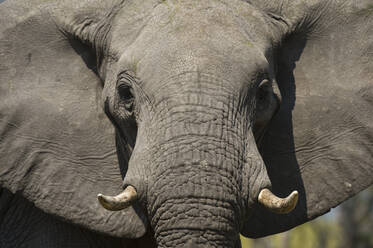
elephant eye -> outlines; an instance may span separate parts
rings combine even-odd
[[[266,99],[267,99],[270,94],[271,94],[272,90],[271,84],[269,80],[263,80],[259,85],[257,93],[257,100],[259,105],[262,104],[264,104]]]
[[[132,88],[127,84],[122,84],[118,86],[118,94],[124,107],[127,111],[132,112],[133,109],[134,97],[132,90]]]
[[[121,98],[121,99],[126,100],[132,99],[133,97],[133,95],[131,91],[131,87],[130,86],[125,84],[122,84],[118,86],[118,93]]]

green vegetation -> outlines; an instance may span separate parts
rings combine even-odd
[[[340,234],[340,230],[336,221],[330,221],[324,218],[308,223],[307,223],[287,232],[275,235],[265,238],[254,240],[250,240],[242,237],[242,248],[296,248],[300,247],[305,248],[322,248],[326,247],[331,248],[336,248],[340,247],[339,243],[341,239]]]

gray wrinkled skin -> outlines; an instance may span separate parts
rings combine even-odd
[[[0,184],[0,240],[0,247],[121,247],[240,247],[239,233],[254,238],[284,231],[317,217],[373,183],[372,97],[373,71],[373,9],[369,1],[284,1],[207,0],[203,1],[172,0],[48,1],[35,0],[29,1],[8,0],[0,4]],[[301,195],[295,211],[285,215],[271,213],[256,202],[262,188],[269,188],[282,198],[297,189]],[[100,207],[96,199],[97,193],[115,194],[120,192],[122,186],[131,185],[137,189],[138,200],[131,208],[117,212],[110,212]],[[24,242],[12,243],[17,233],[22,233]],[[30,230],[30,224],[39,219],[38,228]],[[41,218],[29,218],[27,213],[32,211]],[[19,225],[15,216],[23,216]],[[15,236],[9,230],[16,226]]]

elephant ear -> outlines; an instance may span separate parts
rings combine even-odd
[[[261,145],[261,151],[272,183],[273,191],[278,195],[286,196],[294,189],[299,191],[299,201],[294,211],[285,215],[272,214],[260,206],[255,207],[243,228],[242,235],[256,238],[284,231],[320,216],[373,183],[373,6],[362,5],[360,6],[349,6],[321,11],[314,15],[306,28],[300,28],[285,39],[278,53],[278,65],[277,80],[282,98],[280,110],[274,117]]]
[[[121,191],[122,178],[118,164],[116,152],[114,129],[102,110],[101,95],[103,87],[96,73],[96,58],[89,48],[78,41],[61,33],[50,16],[37,9],[30,10],[27,6],[32,5],[23,1],[7,1],[0,4],[0,179],[0,186],[21,194],[45,212],[61,217],[65,220],[108,235],[133,238],[142,236],[146,230],[146,219],[137,206],[118,212],[110,212],[101,207],[97,200],[97,193],[108,194]]]

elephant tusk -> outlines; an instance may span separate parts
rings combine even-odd
[[[114,211],[118,211],[126,208],[132,205],[133,203],[137,198],[137,194],[136,189],[132,186],[127,186],[125,190],[121,193],[116,196],[107,196],[100,194],[98,194],[98,200],[103,207],[108,210]]]
[[[258,197],[258,201],[268,209],[273,212],[275,213],[282,214],[286,214],[290,212],[296,207],[298,199],[298,193],[297,191],[293,191],[288,197],[284,198],[280,198],[276,196],[268,189],[262,189]]]

